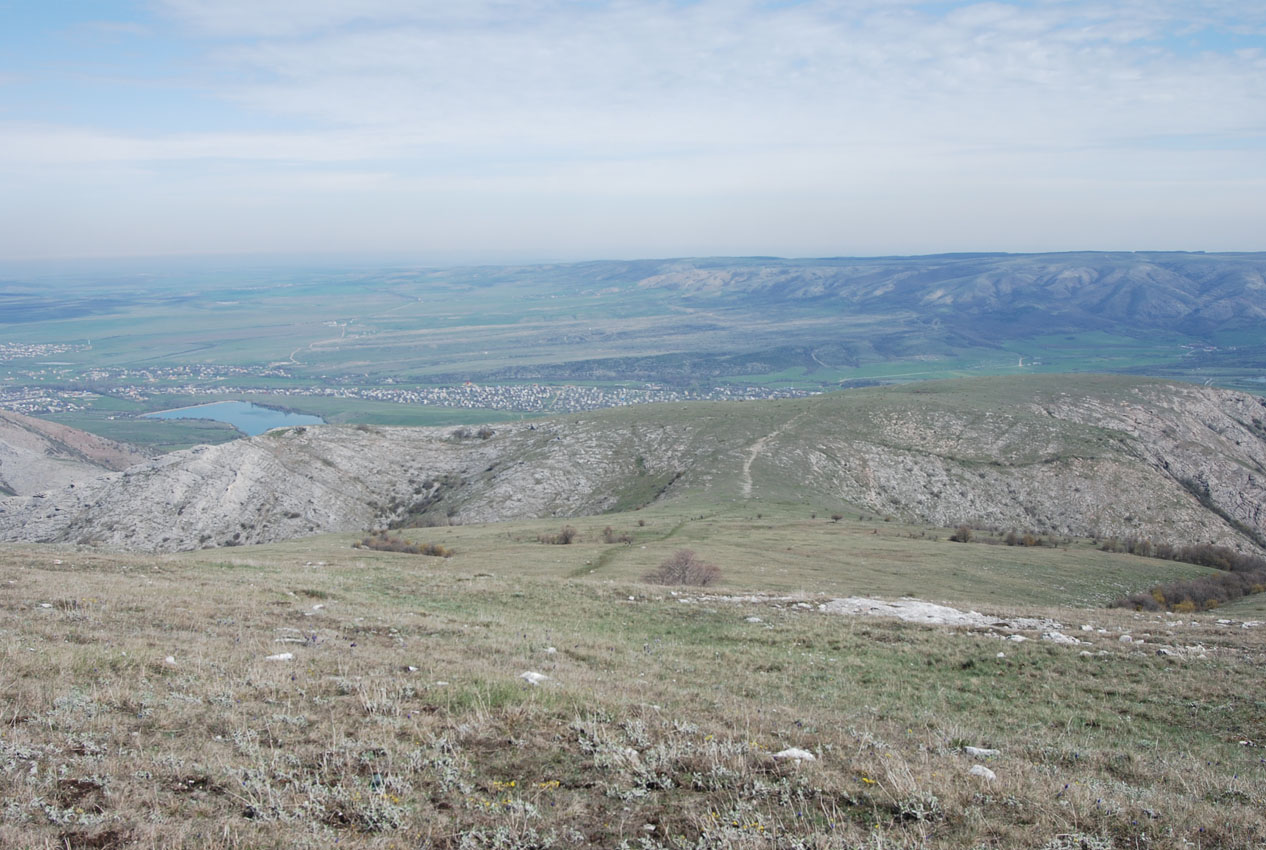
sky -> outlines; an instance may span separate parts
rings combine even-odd
[[[1022,0],[962,3],[891,0],[74,0],[0,0],[0,260],[189,255],[277,254],[405,257],[424,262],[504,262],[713,255],[841,256],[975,251],[1266,250],[1266,5],[1258,0]]]

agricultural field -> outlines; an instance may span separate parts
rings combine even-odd
[[[0,406],[37,415],[91,414],[70,422],[91,430],[112,403],[133,403],[148,411],[173,406],[178,397],[256,398],[345,422],[459,424],[511,414],[560,413],[670,398],[674,393],[701,399],[792,395],[872,384],[971,376],[1069,372],[1111,372],[1152,375],[1261,392],[1266,375],[1266,352],[1251,283],[1262,261],[1259,255],[1077,254],[802,260],[735,258],[456,268],[212,264],[106,264],[91,273],[25,269],[0,282]],[[147,441],[160,448],[187,444],[187,434],[170,431]],[[1095,281],[1072,292],[1060,282],[1070,274]],[[530,389],[543,387],[564,393],[560,400]],[[582,393],[576,387],[635,392]],[[121,433],[118,425],[101,424],[100,432]]]

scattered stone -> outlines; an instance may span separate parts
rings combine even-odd
[[[312,606],[312,611],[319,611],[326,607],[324,604],[316,604]]]
[[[750,616],[746,618],[745,617],[745,621],[749,623],[760,623],[762,622],[761,618],[754,616]]]
[[[990,782],[996,780],[996,773],[983,765],[978,764],[973,766],[968,770],[969,775],[976,776]]]
[[[53,607],[52,604],[48,603],[42,603],[41,602],[40,607],[44,609],[49,609]]]
[[[1017,643],[1026,641],[1028,639],[1022,635],[1015,634],[1010,636],[1009,636],[1008,640],[1012,641]]]
[[[971,746],[964,746],[964,753],[975,758],[992,758],[1000,755],[1000,750],[989,748],[983,748]]]
[[[1082,657],[1093,657],[1094,654],[1090,651],[1084,650],[1078,654]]]
[[[998,658],[1003,659],[1001,658],[1006,658],[1006,654],[1003,652],[998,652],[996,656]]]
[[[173,655],[169,655],[164,658],[164,663],[170,666],[177,666],[177,662]]]
[[[1082,643],[1079,639],[1066,635],[1058,631],[1048,631],[1041,635],[1042,639],[1055,643],[1065,645],[1077,645]]]
[[[270,661],[280,661],[278,662],[290,661],[294,659],[294,654],[289,652],[282,653],[271,655],[266,657],[265,660]]]
[[[1168,657],[1169,656],[1175,656],[1178,654],[1165,647],[1161,647],[1156,650],[1156,655]]]
[[[1095,628],[1091,625],[1087,624],[1083,624],[1080,628],[1081,631],[1086,632],[1093,632]]]
[[[412,665],[408,665],[405,672],[414,673],[419,671],[418,667]]]
[[[549,677],[538,672],[530,671],[525,671],[518,676],[529,684],[534,686],[538,686],[543,682],[549,679]]]
[[[1119,642],[1124,643],[1132,643],[1133,639],[1131,635],[1124,634],[1119,637]]]
[[[557,649],[553,646],[549,646],[544,649],[545,654],[557,654]]]
[[[788,759],[798,761],[815,761],[816,757],[810,752],[806,750],[798,748],[788,748],[774,754],[773,758],[783,760]]]

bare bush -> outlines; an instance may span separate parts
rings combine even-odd
[[[973,529],[969,526],[965,524],[958,526],[953,534],[948,539],[954,542],[961,542],[965,543],[971,541],[973,536]]]
[[[644,581],[655,584],[705,586],[712,584],[720,578],[721,570],[715,565],[700,560],[691,549],[679,550],[663,562],[654,570],[644,576]]]
[[[1225,603],[1250,595],[1266,591],[1266,571],[1253,572],[1226,572],[1189,580],[1173,582],[1157,586],[1148,591],[1133,594],[1115,601],[1111,607],[1130,608],[1149,611],[1170,610],[1185,612],[1213,609]]]
[[[448,558],[452,556],[452,550],[436,543],[419,543],[408,540],[398,535],[389,535],[385,531],[364,536],[359,542],[353,544],[353,548],[362,548],[383,551]]]
[[[538,542],[557,545],[567,545],[573,543],[578,535],[578,531],[575,527],[568,525],[564,525],[557,534],[542,534],[538,536]]]
[[[608,526],[603,529],[601,537],[602,543],[613,544],[619,543],[630,544],[633,542],[633,536],[627,532],[618,534],[612,526]]]

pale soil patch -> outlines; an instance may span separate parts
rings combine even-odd
[[[704,603],[765,604],[778,606],[791,605],[802,610],[815,609],[823,613],[851,616],[888,617],[916,623],[977,628],[1001,628],[1015,630],[1049,630],[1062,628],[1060,623],[1052,619],[1002,616],[962,610],[947,606],[911,598],[905,598],[893,601],[864,597],[833,598],[824,602],[816,602],[815,597],[804,594],[774,596],[761,594],[729,595],[680,596],[679,601],[693,604]]]

